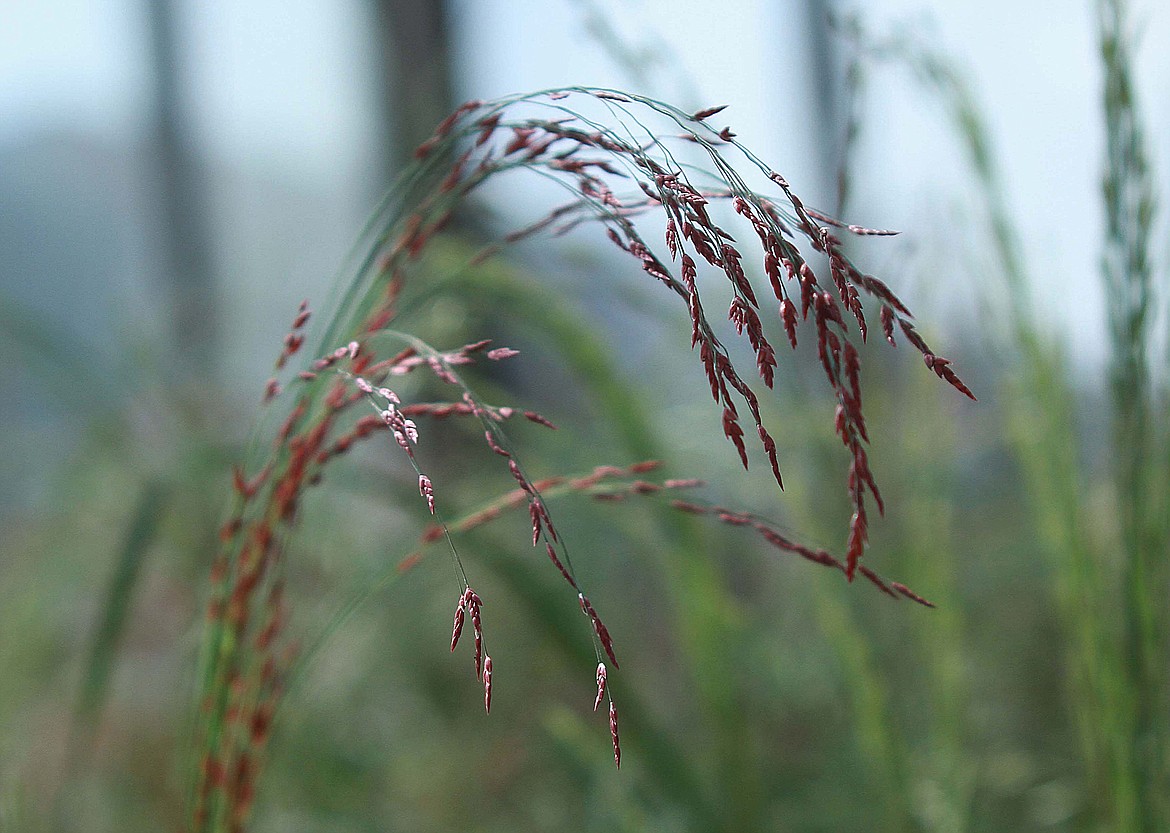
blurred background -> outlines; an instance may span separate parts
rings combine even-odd
[[[593,662],[575,602],[527,547],[523,516],[468,537],[464,560],[479,579],[497,669],[493,716],[483,718],[480,688],[445,646],[457,590],[441,557],[430,558],[368,601],[331,639],[282,712],[254,823],[257,830],[608,830],[946,831],[1161,830],[1153,787],[1165,787],[1165,625],[1139,599],[1165,599],[1166,365],[1166,224],[1153,221],[1143,278],[1157,289],[1140,347],[1149,357],[1140,391],[1118,376],[1101,252],[1124,243],[1100,194],[1107,154],[1097,7],[1091,2],[873,0],[862,9],[826,0],[710,4],[659,0],[207,2],[45,0],[0,10],[0,602],[0,830],[150,830],[183,824],[182,753],[206,578],[231,482],[280,342],[302,298],[323,307],[362,225],[416,146],[460,101],[569,84],[630,88],[690,109],[729,103],[722,119],[811,204],[902,236],[856,244],[854,259],[892,285],[981,399],[976,406],[936,382],[911,350],[865,350],[874,468],[890,509],[873,527],[869,564],[940,604],[933,612],[897,602],[806,563],[793,563],[736,530],[708,527],[655,506],[612,506],[567,498],[554,508],[624,659],[614,690],[623,714],[623,770],[613,772],[607,727],[591,713]],[[554,246],[524,247],[474,280],[444,284],[409,325],[432,343],[453,346],[489,336],[523,351],[511,367],[477,380],[498,400],[536,408],[562,427],[554,434],[518,427],[515,436],[538,477],[661,458],[669,476],[707,478],[706,498],[770,517],[810,544],[841,550],[848,513],[830,403],[799,368],[787,373],[769,407],[789,486],[781,496],[762,471],[740,472],[686,345],[687,320],[586,233]],[[307,509],[289,566],[306,640],[371,576],[410,553],[424,524],[410,472],[386,448],[370,446],[343,463]],[[1170,146],[1170,12],[1154,1],[1133,3],[1126,34],[1149,168],[1130,173],[1157,203]],[[512,485],[466,427],[436,424],[435,487],[465,513]],[[488,226],[538,216],[550,203],[515,181],[494,190],[475,210]],[[1146,418],[1134,442],[1149,465],[1118,476],[1119,423],[1135,399]],[[1125,506],[1144,505],[1144,535],[1130,536]],[[1135,627],[1151,650],[1137,661],[1127,647]],[[1102,717],[1139,702],[1133,724]],[[1132,745],[1155,750],[1134,764]]]

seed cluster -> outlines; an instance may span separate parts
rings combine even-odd
[[[505,238],[511,243],[547,229],[561,234],[585,222],[599,222],[614,245],[637,260],[643,270],[686,302],[692,328],[691,339],[720,412],[720,427],[746,469],[750,461],[742,411],[744,407],[777,483],[783,489],[777,442],[764,424],[758,397],[739,371],[711,322],[700,291],[700,263],[725,276],[731,296],[727,316],[737,335],[745,336],[755,356],[756,374],[771,389],[778,363],[760,300],[745,270],[745,248],[711,210],[714,203],[726,201],[753,230],[758,262],[777,304],[775,316],[791,348],[796,349],[799,329],[811,327],[820,364],[837,403],[832,424],[850,458],[844,486],[853,510],[846,541],[846,576],[852,580],[864,551],[868,534],[867,496],[882,513],[885,508],[865,450],[869,440],[862,408],[861,359],[853,337],[866,341],[869,331],[863,295],[876,304],[885,340],[894,345],[896,328],[921,353],[928,368],[969,398],[975,397],[946,360],[934,353],[915,328],[909,309],[883,281],[858,269],[847,256],[835,230],[861,236],[888,236],[896,232],[848,224],[805,206],[784,177],[767,167],[736,141],[734,132],[707,127],[705,120],[723,110],[716,106],[688,115],[648,98],[606,90],[576,88],[494,104],[468,102],[418,150],[419,159],[430,159],[440,148],[456,146],[463,136],[473,139],[442,183],[447,192],[470,192],[490,175],[521,167],[564,178],[579,197]],[[684,131],[681,137],[708,152],[704,182],[669,148],[669,135],[637,135],[639,110],[662,116]],[[565,105],[547,105],[571,96],[602,101],[622,129],[603,129]],[[777,197],[753,191],[725,157],[736,150],[780,191]],[[635,219],[658,216],[669,260],[658,257]],[[520,104],[544,103],[559,114],[556,118],[508,119],[509,110]],[[428,225],[422,218],[408,224],[413,244]],[[637,185],[634,194],[620,197],[614,188],[619,180]],[[814,269],[810,255],[827,264]]]

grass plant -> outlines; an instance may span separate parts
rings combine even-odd
[[[805,206],[784,179],[740,144],[730,129],[709,126],[719,107],[688,114],[652,99],[612,90],[576,87],[461,106],[420,148],[362,238],[348,275],[322,325],[310,331],[307,303],[297,313],[263,397],[270,411],[244,463],[233,470],[233,507],[220,532],[221,547],[214,561],[190,747],[190,831],[242,830],[248,827],[274,724],[302,653],[289,625],[295,603],[287,591],[288,549],[306,489],[322,481],[328,464],[366,438],[387,437],[416,473],[419,499],[436,523],[423,534],[423,543],[444,543],[458,588],[450,649],[470,639],[474,672],[490,712],[497,673],[488,645],[492,603],[473,589],[474,567],[462,555],[456,539],[512,507],[528,512],[532,546],[543,552],[576,599],[594,646],[594,711],[605,702],[614,761],[620,767],[623,755],[613,677],[619,667],[615,643],[549,509],[560,491],[582,492],[610,502],[663,496],[695,485],[691,480],[645,479],[656,463],[603,467],[576,479],[531,476],[505,426],[518,417],[551,428],[544,415],[487,402],[463,378],[469,366],[516,361],[517,351],[482,340],[454,349],[436,347],[404,329],[402,310],[411,293],[425,305],[427,285],[444,265],[434,242],[472,194],[498,176],[523,172],[550,182],[570,195],[569,201],[474,255],[465,268],[474,270],[509,245],[548,231],[560,234],[599,224],[612,244],[682,304],[723,433],[746,469],[750,456],[744,422],[758,437],[758,450],[781,489],[780,450],[728,337],[707,313],[712,276],[724,278],[730,328],[745,339],[761,382],[773,388],[779,361],[768,331],[781,332],[794,350],[806,336],[816,344],[816,363],[837,406],[831,420],[848,462],[845,494],[850,513],[842,556],[809,546],[757,515],[682,497],[669,499],[672,509],[750,531],[778,550],[866,580],[889,596],[930,604],[903,584],[885,579],[863,561],[871,506],[884,506],[869,464],[858,347],[870,332],[863,295],[877,307],[880,332],[890,344],[905,338],[937,377],[973,398],[948,361],[930,350],[905,306],[884,282],[854,266],[837,234],[886,235],[891,233],[845,223]],[[470,419],[515,482],[516,490],[461,520],[447,520],[442,489],[432,479],[419,442],[445,417]],[[716,657],[721,614],[685,606],[676,623],[699,656]],[[698,601],[714,583],[701,562],[667,568],[668,587]],[[705,677],[706,699],[733,724],[734,702],[718,692],[724,685],[719,674]],[[759,262],[773,300],[754,286],[743,263],[746,251]],[[370,587],[378,588],[394,574],[386,571]],[[649,242],[662,236],[667,257]],[[731,752],[718,757],[737,772]],[[337,615],[349,616],[361,598]]]

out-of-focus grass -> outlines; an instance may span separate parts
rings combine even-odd
[[[1095,471],[1085,472],[1074,418],[1082,407],[1057,351],[1026,308],[1007,309],[1012,362],[974,374],[984,405],[959,408],[919,368],[896,372],[872,348],[866,398],[890,517],[874,523],[871,563],[940,604],[934,612],[895,602],[808,564],[781,561],[736,530],[708,528],[647,503],[605,507],[571,499],[553,507],[616,638],[624,672],[618,683],[626,753],[621,774],[613,772],[604,722],[588,710],[593,658],[576,604],[542,557],[526,547],[523,517],[472,534],[462,548],[488,591],[485,618],[495,649],[497,697],[488,720],[465,657],[446,652],[453,595],[446,565],[430,557],[364,602],[332,635],[284,707],[257,822],[258,830],[874,830],[975,831],[1083,829],[1144,813],[1147,793],[1131,779],[1131,699],[1142,694],[1121,651],[1116,563],[1103,557],[1111,529]],[[16,522],[0,544],[0,632],[20,637],[0,639],[0,820],[7,829],[39,829],[47,811],[42,796],[61,792],[60,829],[152,830],[178,821],[181,791],[170,768],[192,639],[184,630],[202,598],[211,517],[226,482],[226,450],[213,420],[166,420],[167,431],[182,450],[175,456],[172,513],[153,530],[150,494],[159,463],[115,414],[119,432],[95,424],[60,484],[55,507]],[[776,516],[812,540],[842,528],[838,448],[823,430],[832,406],[789,387],[769,415],[785,426],[782,454],[794,473],[785,498],[749,478],[740,486],[728,448],[710,448],[678,460],[669,450],[718,415],[686,402],[671,410],[671,431],[655,431],[671,393],[633,385],[604,328],[554,291],[515,269],[493,266],[455,278],[417,311],[443,344],[482,336],[482,322],[509,319],[544,384],[573,391],[558,434],[516,430],[539,475],[578,471],[593,464],[664,456],[672,474],[709,476],[718,499]],[[331,474],[331,489],[312,498],[297,547],[306,556],[288,580],[303,600],[302,623],[314,634],[360,586],[413,548],[423,520],[399,509],[417,502],[413,484],[382,463],[384,449],[371,448]],[[984,192],[1003,280],[1018,289],[1028,282],[976,107],[952,109]],[[452,423],[433,429],[451,501],[466,509],[512,485],[478,450],[476,431]],[[81,697],[95,754],[66,776],[60,771],[71,712]],[[500,376],[478,380],[485,390],[512,388],[507,398],[543,395]]]
[[[1085,395],[1076,391],[1057,335],[1041,330],[1030,302],[1032,286],[983,114],[966,79],[951,60],[911,38],[864,44],[859,26],[849,27],[867,61],[890,61],[907,67],[946,111],[982,198],[999,289],[988,298],[996,314],[987,327],[999,348],[1009,345],[1000,406],[1024,480],[1024,493],[1036,540],[1046,555],[1061,628],[1053,636],[1065,665],[1061,707],[1076,726],[1083,758],[1071,768],[1088,800],[1077,807],[1079,823],[1090,829],[1153,830],[1165,828],[1167,732],[1166,687],[1170,645],[1166,625],[1168,527],[1152,519],[1161,516],[1167,478],[1165,446],[1170,421],[1165,408],[1165,386],[1152,379],[1147,357],[1156,347],[1149,335],[1154,278],[1149,249],[1157,187],[1145,155],[1142,123],[1130,77],[1130,28],[1123,3],[1103,0],[1097,6],[1105,82],[1103,113],[1108,148],[1103,196],[1106,217],[1104,271],[1112,347],[1112,471],[1082,468],[1090,456],[1083,445]],[[1101,480],[1114,482],[1111,496],[1101,501]]]

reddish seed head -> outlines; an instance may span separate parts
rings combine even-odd
[[[531,494],[532,490],[531,486],[526,479],[518,466],[513,459],[509,458],[508,463],[509,469],[514,478],[525,492]]]
[[[726,109],[730,105],[721,105],[700,110],[694,113],[691,117],[696,121],[701,121]]]
[[[890,306],[883,304],[880,310],[880,320],[884,336],[891,346],[896,346],[894,338],[894,313]]]
[[[672,260],[676,258],[678,253],[678,234],[676,225],[674,219],[670,218],[667,223],[665,235],[667,246],[671,256]]]
[[[454,616],[451,650],[453,652],[457,645],[461,634],[465,618],[464,603],[464,598],[461,597]]]
[[[611,698],[609,714],[611,734],[616,767],[620,770],[621,757],[620,740],[619,736],[617,712],[616,706]]]
[[[410,554],[404,558],[395,566],[398,573],[404,573],[416,566],[421,560],[422,554],[418,552]]]
[[[480,611],[481,602],[478,596],[469,588],[465,591],[466,605],[471,615],[474,637],[474,665],[477,679],[482,679],[483,647],[483,641],[481,615]]]
[[[774,384],[774,370],[777,365],[774,350],[769,343],[761,343],[757,351],[757,366],[761,377],[768,388],[772,388]]]
[[[433,136],[417,147],[414,152],[415,159],[424,159],[433,149],[437,144],[439,140],[438,138]]]
[[[523,413],[524,417],[530,421],[553,430],[557,430],[557,426],[541,415],[533,411],[525,410]]]
[[[535,547],[539,541],[542,529],[542,519],[539,502],[534,500],[529,505],[529,510],[532,527],[532,544]]]
[[[502,114],[498,112],[477,122],[481,129],[476,141],[476,147],[480,146],[488,140],[498,124]]]
[[[490,430],[485,430],[485,439],[488,445],[495,453],[507,458],[510,458],[511,454],[499,446]]]
[[[490,656],[486,656],[484,659],[483,673],[484,691],[484,698],[485,712],[490,714],[490,710],[492,693],[492,660]]]
[[[569,584],[575,589],[577,589],[577,585],[574,579],[564,566],[558,557],[552,544],[546,542],[547,554],[554,565]]]
[[[797,313],[795,305],[788,299],[786,298],[781,302],[779,311],[784,328],[791,345],[795,349],[797,345],[796,329],[797,325]]]
[[[725,407],[722,418],[723,430],[726,437],[732,441],[738,452],[743,466],[747,470],[748,462],[746,449],[743,439],[744,434],[742,429],[739,425],[735,413],[730,409]]]
[[[802,308],[801,311],[802,318],[807,318],[809,309],[813,304],[816,294],[817,285],[815,275],[805,262],[800,265],[800,280]]]
[[[850,525],[850,531],[847,549],[846,573],[848,580],[852,581],[854,573],[858,565],[858,561],[863,553],[867,534],[865,517],[863,511],[858,511],[853,514]]]
[[[890,582],[891,586],[899,593],[909,599],[930,608],[936,607],[935,604],[915,593],[903,584],[896,582]]]
[[[662,462],[658,460],[648,460],[633,464],[628,467],[628,471],[634,474],[645,473],[661,468]]]
[[[504,149],[504,156],[510,155],[528,146],[531,137],[535,131],[530,128],[513,128],[514,137]]]
[[[230,520],[223,525],[220,530],[219,535],[221,542],[226,543],[230,542],[238,532],[242,525],[242,519],[237,517]]]
[[[429,478],[425,475],[419,474],[419,485],[420,495],[425,498],[430,512],[433,516],[435,512],[435,504],[433,487]]]
[[[607,629],[589,600],[583,593],[579,593],[579,602],[582,609],[590,618],[592,622],[599,641],[610,661],[616,668],[620,668],[613,650],[612,639]]]

